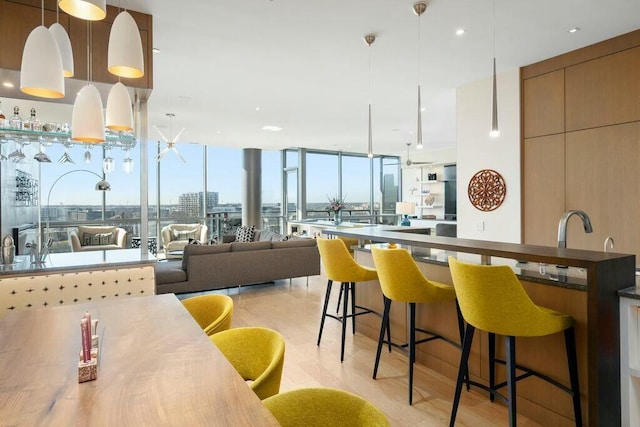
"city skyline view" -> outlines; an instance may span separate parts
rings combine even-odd
[[[102,193],[93,190],[98,178],[88,173],[74,173],[66,176],[61,175],[76,169],[85,169],[102,176],[102,148],[75,144],[67,150],[75,164],[62,164],[54,161],[65,153],[65,147],[60,144],[55,144],[45,149],[53,162],[39,164],[42,205],[101,205]],[[149,142],[148,148],[149,205],[157,205],[156,173],[159,166],[161,171],[160,204],[176,205],[181,194],[202,192],[203,163],[202,158],[203,146],[194,144],[180,144],[176,147],[187,163],[182,162],[174,152],[168,152],[159,163],[155,161],[158,149],[156,142]],[[218,192],[220,204],[241,203],[242,150],[209,146],[207,175],[209,192]],[[106,195],[107,205],[140,205],[140,148],[136,147],[128,153],[134,165],[132,174],[126,174],[121,167],[127,153],[120,149],[107,150],[106,155],[114,159],[115,171],[106,175],[106,179],[111,185],[111,190]],[[308,162],[307,180],[308,184],[307,195],[308,203],[328,204],[328,198],[337,197],[337,157],[313,153],[313,162]],[[280,151],[263,151],[262,174],[262,204],[282,203]],[[359,182],[357,176],[362,174],[361,166],[368,167],[368,159],[364,158],[360,167],[343,168],[343,196],[348,204],[369,203],[368,185],[352,185]],[[81,162],[87,150],[91,155],[91,163]],[[59,179],[52,191],[50,186]]]

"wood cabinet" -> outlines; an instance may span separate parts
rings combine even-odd
[[[640,46],[572,66],[566,68],[566,125],[567,131],[580,130],[640,120],[640,77],[637,72],[640,67]]]
[[[564,70],[558,70],[553,72],[545,74],[528,79],[523,82],[523,114],[524,118],[523,123],[524,138],[529,138],[546,135],[556,134],[564,132],[565,128],[564,119],[564,79],[565,75]]]
[[[523,215],[525,219],[523,226],[524,242],[528,244],[548,246],[556,246],[558,221],[564,212],[565,200],[565,157],[564,134],[525,139],[523,149],[523,194],[527,196],[523,198]]]
[[[640,203],[640,102],[640,75],[636,72],[640,65],[640,30],[525,67],[521,70],[523,138],[522,151],[523,182],[522,187],[523,243],[555,246],[558,223],[563,213],[573,209],[583,210],[590,216],[594,231],[585,235],[581,221],[573,219],[568,223],[568,247],[603,251],[605,237],[612,236],[615,240],[614,252],[640,255],[640,223],[637,219]],[[564,130],[560,125],[564,118]]]
[[[41,12],[40,1],[30,0],[0,0],[0,63],[0,68],[15,70],[20,70],[23,50],[26,40],[31,31],[41,24]],[[93,42],[91,47],[93,67],[93,81],[103,83],[115,83],[119,79],[107,71],[107,60],[109,33],[113,22],[118,13],[118,9],[108,5],[107,16],[104,20],[91,23],[92,38]],[[60,10],[59,17],[60,23],[67,31],[71,40],[74,58],[75,74],[73,79],[86,80],[87,76],[87,22],[68,15]],[[152,26],[152,16],[129,10],[137,24],[140,31],[144,55],[145,75],[138,79],[122,79],[123,84],[130,87],[153,89]],[[56,10],[55,1],[46,0],[45,5],[45,25],[49,26],[56,21]]]
[[[640,253],[640,227],[638,223],[638,212],[640,212],[640,175],[638,167],[640,163],[640,123],[636,122],[622,125],[604,127],[566,134],[566,210],[575,209],[583,209],[589,216],[593,226],[593,233],[585,234],[580,220],[569,221],[567,247],[602,251],[605,238],[611,235],[615,240],[614,253]]]

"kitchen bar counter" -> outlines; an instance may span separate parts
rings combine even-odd
[[[587,398],[588,408],[583,408],[583,412],[588,412],[589,425],[620,425],[620,332],[618,291],[635,285],[635,255],[619,254],[580,250],[433,236],[385,230],[383,226],[351,229],[327,229],[323,232],[328,235],[343,236],[376,242],[397,243],[422,251],[433,249],[458,253],[461,260],[487,264],[500,262],[504,258],[512,260],[515,266],[527,265],[526,272],[531,276],[520,280],[537,303],[572,314],[577,320],[577,333],[585,336],[579,352],[584,379],[581,384],[582,393]],[[451,279],[445,262],[447,258],[443,256],[440,265],[424,263],[425,272],[435,280],[451,284]],[[564,366],[566,358],[563,351],[554,351],[554,355],[546,363]],[[554,268],[561,280],[554,280],[545,270],[544,275],[539,272],[540,263]],[[481,373],[485,368],[484,352],[479,352],[477,366],[469,368]],[[569,398],[564,406],[562,398],[554,399],[551,405],[571,408]],[[521,346],[523,357],[527,359],[526,348],[534,357],[534,347]],[[568,280],[570,274],[576,271],[584,276],[579,280]],[[449,362],[455,361],[460,355],[448,354],[442,357]],[[565,269],[556,269],[556,265],[571,266],[566,275],[562,274]],[[358,250],[356,257],[366,259],[368,253]],[[370,296],[375,307],[380,298],[379,294]],[[558,407],[550,407],[549,412],[559,411]],[[360,297],[367,298],[366,292],[360,292]],[[528,405],[535,411],[535,401]],[[541,277],[535,277],[535,269]],[[527,405],[520,405],[524,410]]]

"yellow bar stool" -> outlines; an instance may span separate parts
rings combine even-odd
[[[474,382],[470,383],[490,392],[491,401],[496,395],[507,403],[509,415],[509,426],[516,426],[516,382],[527,377],[535,376],[554,385],[572,396],[573,406],[576,426],[582,426],[582,419],[574,329],[574,319],[570,316],[535,304],[529,297],[510,266],[494,266],[467,264],[449,256],[449,264],[461,311],[467,324],[464,337],[462,354],[450,422],[450,426],[454,426],[463,382],[475,329],[483,330],[489,333],[490,387]],[[564,332],[570,382],[570,388],[545,375],[516,364],[515,357],[515,337],[536,337],[554,334]],[[506,361],[495,358],[495,334],[505,336]],[[505,383],[495,384],[495,363],[506,364],[507,378]],[[507,386],[507,397],[502,395],[495,390]],[[516,377],[516,369],[525,372]]]
[[[317,243],[321,258],[328,280],[318,337],[317,345],[320,345],[325,319],[329,317],[337,320],[342,323],[341,358],[341,363],[344,359],[344,354],[347,319],[352,318],[352,332],[355,333],[355,317],[371,313],[380,315],[374,311],[368,308],[356,305],[355,300],[355,286],[356,282],[376,280],[378,276],[375,269],[359,265],[350,254],[343,240],[337,239],[326,239],[318,238]],[[327,313],[333,281],[342,282],[341,291],[343,310],[341,316]],[[351,294],[351,303],[349,303],[349,294]],[[349,313],[349,304],[351,307],[351,313]]]
[[[409,364],[409,404],[412,405],[413,385],[413,367],[415,360],[415,345],[438,339],[442,339],[460,350],[461,345],[448,338],[431,331],[416,327],[416,303],[427,304],[445,301],[456,301],[456,294],[453,286],[428,280],[422,273],[409,252],[405,249],[372,247],[372,253],[382,291],[384,295],[384,310],[373,374],[373,378],[376,379],[383,344],[388,344],[408,352]],[[392,301],[400,302],[409,304],[410,311],[409,318],[409,343],[400,344],[391,342],[390,333],[390,310]],[[461,342],[463,337],[464,323],[460,310],[456,302],[456,311]],[[416,331],[430,336],[416,341]],[[386,332],[387,341],[383,340]]]

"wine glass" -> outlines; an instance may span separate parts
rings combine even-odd
[[[68,152],[69,148],[70,148],[71,144],[69,140],[68,140],[64,143],[65,147],[65,151],[64,153],[58,161],[58,163],[64,164],[68,163],[72,164],[76,164],[75,163],[70,156]]]

